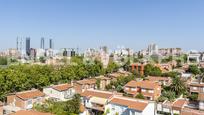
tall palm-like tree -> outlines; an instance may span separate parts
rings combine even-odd
[[[187,89],[184,82],[179,78],[181,77],[176,76],[178,77],[174,77],[172,83],[170,87],[172,91],[174,91],[176,94],[178,96],[184,93],[184,91],[185,93]]]

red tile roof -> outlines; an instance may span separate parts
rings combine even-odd
[[[137,91],[125,90],[125,92],[132,95],[136,95],[138,92]]]
[[[196,83],[191,83],[190,86],[195,86],[200,87],[204,87],[204,86],[203,82],[202,84]]]
[[[188,102],[184,99],[180,99],[176,101],[175,101],[172,106],[172,107],[174,110],[178,110],[181,111],[181,110],[184,106],[185,102],[186,103]]]
[[[81,92],[81,96],[86,97],[93,97],[91,96],[98,97],[108,99],[113,96],[113,93],[111,92],[100,91],[94,90],[88,90],[84,91],[82,94]]]
[[[134,88],[139,87],[149,89],[155,89],[155,87],[161,86],[159,84],[152,81],[138,81],[138,82],[133,80],[129,82],[124,86],[127,87],[136,87]]]
[[[29,90],[31,91],[26,91],[17,93],[16,96],[24,100],[31,99],[38,97],[42,97],[46,95],[42,92],[38,90]]]
[[[96,79],[107,80],[111,80],[111,78],[103,76],[98,76],[100,77],[95,77]]]
[[[196,110],[188,108],[183,108],[181,112],[181,115],[204,115],[204,111]]]
[[[148,103],[142,102],[135,100],[131,99],[131,100],[127,98],[128,99],[123,98],[115,97],[117,98],[113,98],[110,103],[117,104],[119,105],[126,106],[131,109],[137,110],[138,111],[142,111],[147,107]]]
[[[73,87],[71,84],[60,84],[62,85],[57,85],[53,86],[53,89],[60,91],[64,91],[69,89]]]
[[[85,79],[83,80],[77,81],[77,83],[83,85],[87,84],[91,85],[92,84],[96,84],[96,79]]]

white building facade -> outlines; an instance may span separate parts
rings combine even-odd
[[[75,94],[75,90],[74,90],[73,86],[72,86],[69,84],[60,84],[62,85],[57,85],[49,87],[43,89],[43,92],[46,94],[47,98],[53,98],[59,101],[66,101],[72,99],[72,98]]]

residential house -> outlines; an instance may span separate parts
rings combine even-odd
[[[98,76],[100,77],[96,77],[95,76],[96,80],[100,80],[100,88],[101,90],[105,90],[105,87],[110,84],[111,80],[111,78],[103,76]]]
[[[161,84],[159,85],[166,85],[164,86],[168,85],[167,86],[171,84],[171,78],[170,77],[166,77],[154,76],[149,76],[148,75],[147,80],[157,82]]]
[[[180,114],[182,109],[183,109],[185,105],[187,102],[187,100],[183,99],[179,99],[175,101],[172,105],[172,110],[174,114]]]
[[[203,61],[199,63],[199,67],[204,68],[204,62]],[[204,55],[203,56],[204,58]]]
[[[55,99],[61,101],[66,101],[70,99],[75,95],[75,91],[74,87],[72,83],[71,84],[65,83],[67,84],[63,84],[51,86],[43,89],[43,91],[49,99],[50,98]]]
[[[131,75],[131,73],[126,71],[117,71],[119,72],[115,72],[110,74],[109,73],[107,77],[111,78],[111,80],[116,81],[118,79],[116,78],[122,77],[120,76],[126,77],[130,75]]]
[[[42,92],[36,89],[32,90],[26,91],[15,93],[17,94],[14,94],[7,96],[7,104],[12,106],[21,108],[22,109],[30,109],[32,108],[34,103],[40,103],[44,101],[45,99],[45,94]]]
[[[111,81],[116,81],[117,79],[118,78],[122,76],[123,76],[123,74],[116,72],[110,74],[107,76],[113,80]]]
[[[83,104],[89,112],[90,113],[92,114],[100,112],[105,112],[105,107],[108,103],[111,98],[113,97],[114,93],[112,92],[103,91],[97,90],[93,90],[89,89],[91,90],[87,90],[82,93],[81,94],[82,98],[82,102]]]
[[[135,81],[133,80],[129,82],[124,86],[124,92],[133,97],[134,97],[139,94],[142,93],[140,94],[144,95],[145,98],[149,100],[157,100],[158,98],[159,96],[160,98],[161,92],[161,86],[160,84],[153,81]]]
[[[157,112],[160,113],[162,112],[163,113],[177,114],[181,114],[182,109],[183,110],[187,103],[187,100],[185,99],[178,99],[173,102],[165,101],[162,103],[158,103],[157,106]]]
[[[135,99],[133,98],[129,98],[121,96],[114,96],[106,106],[106,111],[108,111],[110,112],[106,115],[117,115],[115,114],[122,115],[155,115],[155,103],[153,102],[142,100]]]
[[[186,84],[190,84],[192,82],[193,74],[189,73],[183,73],[185,72],[181,73],[181,81],[182,79],[185,83],[186,81]]]
[[[125,76],[128,76],[132,74],[131,72],[127,71],[126,71],[119,69],[118,72],[119,73]]]
[[[189,88],[190,86],[190,92],[193,93],[198,93],[196,94],[200,93],[204,93],[204,83],[195,82],[191,82],[193,83],[190,83]]]
[[[198,96],[199,106],[199,110],[200,110],[204,111],[204,92],[202,91],[200,92],[199,92]]]
[[[184,108],[181,110],[181,114],[179,115],[204,115],[204,111],[197,110],[195,109],[188,108]]]
[[[78,92],[79,94],[88,89],[96,89],[97,87],[96,83],[96,79],[83,79],[85,80],[80,80],[75,82],[74,84],[74,88],[77,94]]]
[[[168,63],[163,63],[161,64],[156,64],[155,66],[159,67],[162,72],[165,72],[172,71],[172,65]]]
[[[190,93],[193,94],[198,94],[198,109],[204,111],[204,83],[202,82],[202,78],[198,77],[198,79],[192,81],[188,86],[190,90]]]

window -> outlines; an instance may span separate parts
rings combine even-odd
[[[135,115],[135,111],[130,111],[131,114],[129,115]]]
[[[146,89],[143,89],[140,91],[145,92],[146,92]]]
[[[150,93],[154,93],[154,91],[152,90],[147,91]]]
[[[64,94],[64,98],[67,98],[65,99],[69,98],[70,94],[69,91],[65,91]]]
[[[70,89],[69,92],[70,95],[72,95],[72,89]]]
[[[37,102],[41,102],[41,99],[43,98],[39,97],[37,98]]]
[[[112,111],[115,111],[115,108],[113,106]]]
[[[197,90],[197,87],[193,87],[193,90]]]
[[[128,86],[127,88],[126,86],[125,90],[129,90]]]
[[[132,91],[136,91],[136,88],[131,88]]]
[[[32,100],[28,100],[27,103],[27,105],[32,105]]]

